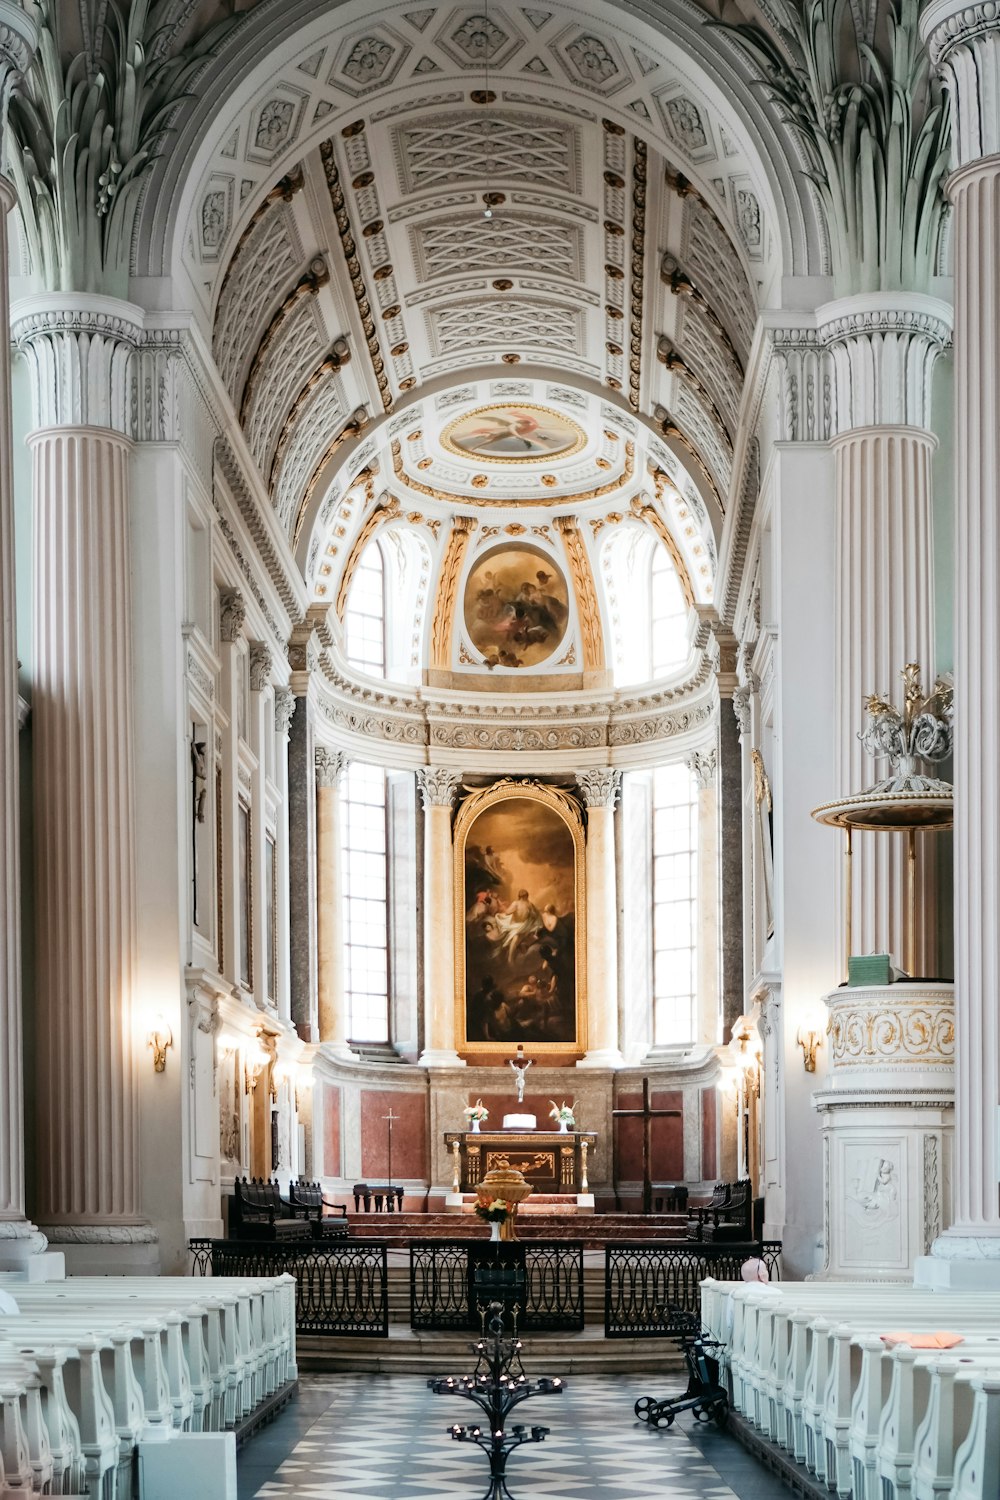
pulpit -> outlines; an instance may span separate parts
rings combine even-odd
[[[584,1131],[509,1130],[445,1132],[445,1141],[452,1159],[452,1194],[474,1191],[489,1171],[499,1168],[512,1168],[520,1171],[536,1193],[588,1195],[588,1154],[597,1141],[596,1133]]]

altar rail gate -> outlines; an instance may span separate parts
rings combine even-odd
[[[479,1329],[482,1309],[494,1296],[517,1304],[517,1328],[524,1332],[548,1330],[578,1331],[584,1328],[583,1242],[491,1242],[480,1239],[411,1241],[410,1246],[410,1323],[414,1330]],[[510,1296],[500,1280],[491,1280],[498,1270],[510,1278]],[[513,1278],[520,1273],[515,1289]]]
[[[421,1331],[479,1328],[479,1303],[495,1294],[489,1290],[491,1272],[503,1267],[517,1283],[518,1325],[522,1331],[580,1331],[585,1325],[583,1242],[492,1242],[480,1240],[410,1242],[410,1326]],[[271,1276],[289,1273],[296,1279],[296,1327],[298,1334],[389,1337],[387,1243],[352,1239],[336,1242],[282,1242],[196,1239],[189,1241],[195,1275]],[[604,1328],[606,1338],[675,1337],[682,1326],[676,1314],[700,1313],[700,1282],[707,1277],[737,1280],[748,1256],[762,1258],[772,1280],[780,1279],[780,1241],[736,1244],[641,1242],[606,1245]]]
[[[605,1338],[675,1337],[684,1328],[684,1319],[677,1314],[701,1314],[701,1281],[709,1276],[721,1280],[740,1280],[741,1267],[750,1256],[763,1260],[771,1280],[780,1280],[780,1241],[737,1244],[639,1242],[631,1244],[607,1244],[605,1252]]]
[[[195,1239],[189,1241],[195,1276],[260,1276],[293,1275],[296,1282],[296,1333],[367,1337],[389,1337],[387,1243],[352,1239],[336,1242],[289,1242]]]

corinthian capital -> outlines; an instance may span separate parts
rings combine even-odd
[[[280,688],[275,691],[274,702],[274,712],[275,728],[278,734],[287,736],[290,731],[291,723],[295,712],[296,700],[294,693],[288,688]]]
[[[273,664],[271,650],[263,643],[255,642],[250,645],[249,662],[250,688],[253,692],[262,692],[269,683]]]
[[[246,602],[241,590],[234,588],[222,589],[220,596],[220,629],[221,639],[225,642],[234,642],[243,629],[246,613]]]
[[[576,773],[576,780],[588,809],[603,808],[614,810],[620,790],[622,775],[621,771],[613,768],[596,768]]]
[[[932,62],[945,85],[951,101],[953,165],[957,168],[1000,153],[1000,112],[996,103],[1000,97],[1000,6],[993,0],[971,5],[964,0],[932,0],[921,13],[920,30]]]
[[[858,428],[882,425],[902,425],[931,430],[931,387],[933,368],[939,354],[951,342],[952,308],[939,299],[915,293],[894,292],[861,294],[824,305],[817,310],[818,335],[832,367],[833,419],[831,437]]]
[[[424,809],[440,806],[450,808],[454,805],[455,797],[462,781],[461,773],[438,767],[422,767],[417,770],[417,779]]]
[[[339,784],[348,766],[348,757],[341,751],[317,745],[314,754],[316,785],[318,789],[335,789]]]
[[[31,373],[34,424],[37,429],[61,425],[101,427],[128,436],[133,436],[137,353],[142,340],[143,309],[115,298],[83,293],[48,293],[27,299],[12,310],[12,336]]]

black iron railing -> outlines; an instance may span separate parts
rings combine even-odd
[[[684,1329],[683,1314],[700,1314],[700,1282],[710,1276],[725,1280],[739,1280],[742,1265],[753,1255],[764,1261],[772,1280],[780,1279],[780,1242],[713,1245],[709,1242],[607,1244],[605,1255],[605,1338],[674,1337]]]
[[[299,1334],[388,1337],[387,1244],[352,1239],[339,1242],[284,1242],[198,1239],[189,1241],[194,1274],[221,1276],[273,1276],[290,1273],[296,1279],[296,1329]]]
[[[410,1243],[410,1298],[411,1326],[415,1329],[460,1329],[480,1327],[479,1303],[496,1298],[518,1306],[518,1327],[524,1330],[581,1330],[584,1326],[583,1269],[583,1244],[578,1242],[492,1242],[482,1240],[414,1241]]]

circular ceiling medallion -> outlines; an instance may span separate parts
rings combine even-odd
[[[585,434],[577,424],[560,413],[544,406],[527,403],[496,403],[471,410],[453,421],[442,433],[441,441],[444,448],[454,454],[482,461],[501,463],[527,462],[566,457],[582,449],[586,441]]]

